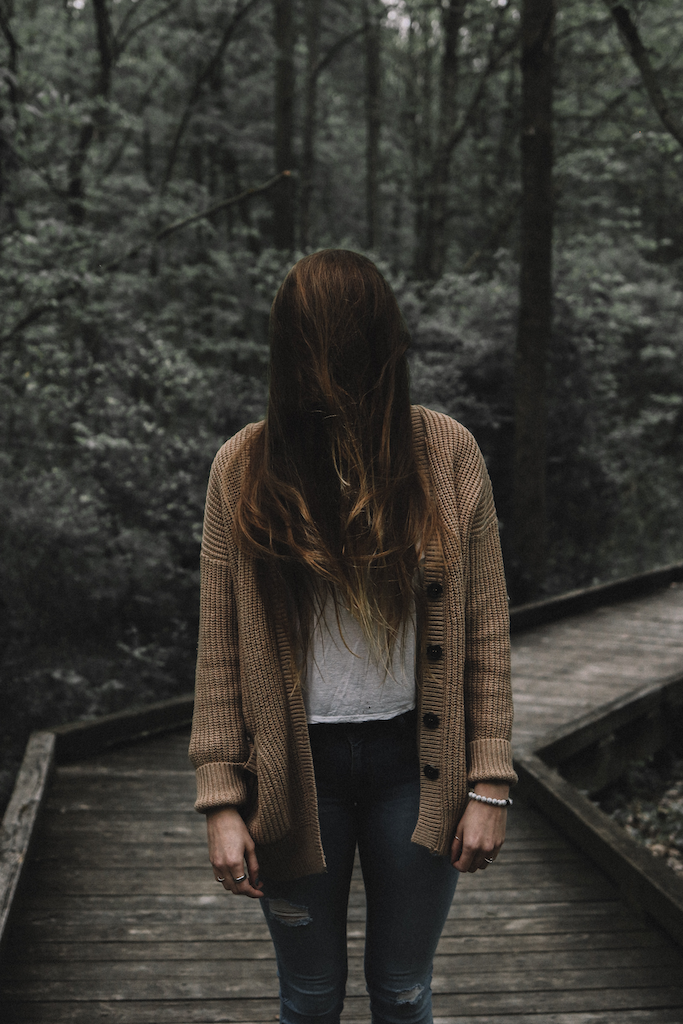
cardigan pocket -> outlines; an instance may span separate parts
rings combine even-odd
[[[257,774],[257,749],[255,741],[249,738],[249,743],[250,751],[247,759],[242,766],[244,771],[247,771],[255,775]]]
[[[244,770],[250,772],[248,802],[245,815],[245,822],[254,841],[258,844],[271,844],[281,839],[291,830],[290,802],[286,781],[288,772],[282,770],[282,756],[280,751],[270,751],[268,743],[259,743],[259,737],[255,737],[253,748],[247,761],[244,766]]]

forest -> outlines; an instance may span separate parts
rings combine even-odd
[[[6,792],[30,729],[169,696],[191,689],[196,639],[199,547],[205,486],[212,457],[225,438],[266,411],[268,307],[283,276],[299,255],[330,245],[358,249],[375,260],[394,288],[412,335],[412,399],[461,419],[481,445],[493,480],[513,603],[601,581],[683,558],[683,25],[677,0],[83,0],[0,0],[0,725],[2,784]],[[527,495],[536,494],[541,522],[524,512]]]

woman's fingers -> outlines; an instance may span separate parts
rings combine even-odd
[[[258,882],[254,886],[248,874],[243,871],[244,878],[239,874],[234,877],[232,888],[233,893],[250,897],[251,898],[261,898],[263,894],[260,890],[262,883]]]
[[[214,863],[214,876],[224,889],[238,895],[244,895],[253,898],[259,898],[264,894],[260,891],[262,884],[258,879],[258,865],[256,865],[256,872],[252,875],[243,862],[239,868],[235,862],[220,869]]]
[[[478,870],[484,870],[494,862],[498,852],[499,848],[492,849],[485,845],[471,844],[465,841],[462,845],[459,855],[451,862],[458,871],[474,873]]]
[[[504,841],[506,813],[505,809],[472,801],[468,806],[458,826],[451,850],[451,862],[458,871],[474,873],[478,870],[484,870],[494,862]]]
[[[263,883],[259,881],[259,866],[254,847],[246,850],[246,859],[248,876],[248,880],[251,887],[255,889],[260,889]]]
[[[263,895],[260,890],[262,885],[258,879],[258,865],[253,848],[251,851],[245,850],[239,855],[229,860],[219,874],[225,880],[221,883],[225,889],[237,895],[242,895],[254,898],[259,898]],[[251,866],[245,863],[245,855],[247,860],[251,860]]]
[[[214,870],[214,877],[227,890],[237,894],[257,898],[262,896],[258,879],[258,862],[256,857],[254,843],[243,820],[234,808],[221,808],[207,815],[207,826],[209,846],[209,857]]]

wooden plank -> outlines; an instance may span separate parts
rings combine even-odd
[[[184,1000],[176,1001],[162,1000],[138,1002],[128,1001],[118,1003],[89,1001],[45,1003],[38,1008],[33,1003],[9,1002],[3,1004],[3,1024],[97,1024],[102,1021],[111,1024],[218,1024],[246,1022],[250,1024],[274,1023],[278,1020],[279,1000],[275,998],[268,1000],[235,1000],[224,998],[219,1000],[189,1001]],[[358,999],[348,1008],[357,1019],[366,1008],[367,999]],[[369,1023],[369,1013],[363,1019]]]
[[[262,961],[237,961],[228,966],[216,964],[206,977],[195,971],[183,976],[177,971],[172,975],[161,977],[152,971],[142,972],[144,976],[119,978],[101,968],[83,984],[66,976],[59,980],[51,980],[43,977],[31,978],[28,985],[9,978],[4,987],[6,1001],[13,1002],[19,997],[25,1002],[82,1001],[205,1000],[232,998],[268,998],[277,996],[278,988],[275,964]],[[596,971],[580,970],[533,970],[522,973],[501,971],[466,974],[454,970],[445,975],[435,973],[432,980],[433,995],[463,996],[498,995],[500,1006],[505,996],[514,1007],[533,990],[535,1002],[546,998],[546,1004],[571,1008],[574,998],[584,995],[584,1006],[608,1007],[599,995],[607,991],[621,991],[622,1006],[652,1005],[659,994],[664,997],[661,1005],[683,1005],[683,984],[674,987],[669,969],[650,968],[641,970],[630,968],[604,968]],[[351,970],[347,984],[348,996],[365,995],[365,980],[361,971]],[[594,992],[598,1001],[589,998]]]
[[[155,816],[145,813],[136,818],[130,814],[108,816],[104,813],[86,815],[69,815],[46,811],[41,817],[40,831],[57,838],[73,836],[75,841],[96,836],[104,842],[139,843],[162,842],[206,842],[206,819],[194,812],[176,813],[169,811],[165,818],[161,813]]]
[[[21,924],[14,933],[17,944],[45,941],[46,932],[54,943],[83,941],[85,935],[89,943],[115,942],[141,944],[152,941],[171,942],[177,939],[181,924],[183,938],[188,941],[228,941],[237,934],[244,939],[267,938],[267,925],[259,914],[247,921],[215,920],[180,921],[170,913],[164,922],[147,918],[118,921],[114,919],[98,923],[38,917],[28,921],[23,915]],[[589,936],[597,942],[610,941],[610,936],[633,938],[634,944],[641,944],[647,935],[649,941],[661,941],[658,933],[646,929],[640,920],[618,906],[603,914],[574,914],[567,912],[551,916],[487,917],[454,915],[446,921],[441,937],[456,937],[464,942],[479,940],[490,942],[501,936],[506,943],[553,936],[566,937],[570,943],[578,936]],[[362,937],[364,933],[363,917],[348,921],[348,937]]]
[[[194,771],[189,769],[175,767],[159,768],[143,767],[138,764],[138,754],[130,766],[121,767],[116,764],[88,763],[81,762],[58,766],[55,772],[55,779],[59,781],[64,780],[85,780],[108,779],[111,786],[112,781],[146,779],[154,780],[159,779],[191,779],[194,783]],[[175,755],[172,762],[175,763]]]
[[[557,991],[487,992],[457,995],[435,993],[433,1001],[434,1017],[440,1017],[449,1014],[465,1016],[497,1013],[506,1013],[511,1016],[528,1010],[530,1000],[538,1014],[578,1011],[591,1012],[595,1011],[663,1007],[683,1007],[683,991],[677,986],[658,989],[625,987],[570,990]]]
[[[279,1009],[278,1000],[220,1000],[197,1003],[181,1001],[168,1001],[129,1003],[60,1003],[44,1006],[40,1021],[36,1019],[34,1006],[27,1004],[8,1005],[3,1008],[7,1014],[6,1024],[83,1024],[105,1021],[111,1024],[223,1024],[227,1021],[233,1024],[259,1024],[276,1021]],[[537,1014],[527,1014],[528,1004],[515,1007],[514,1024],[681,1024],[681,1015],[674,997],[673,1009],[668,1009],[664,995],[643,1010],[620,1006],[606,1010],[596,1007],[584,1011],[579,1008],[554,1010],[540,1004]],[[488,1005],[485,997],[476,1000],[459,1000],[457,1006],[451,1006],[448,997],[434,997],[435,1024],[469,1024],[467,1016],[476,1016],[476,1024],[512,1024],[511,1017],[504,1009],[498,1014],[499,1007]],[[341,1020],[345,1024],[369,1024],[370,1020],[367,997],[348,998]],[[617,992],[614,1001],[621,1001]]]
[[[148,941],[145,935],[130,936],[128,941],[31,941],[19,932],[20,948],[9,949],[5,963],[26,961],[33,963],[62,960],[115,962],[141,959],[174,961],[186,960],[273,959],[275,954],[265,921],[259,929],[254,926],[238,931],[235,938],[218,937],[213,940]],[[591,958],[596,951],[612,951],[615,956],[625,951],[629,957],[637,958],[645,951],[653,956],[666,958],[677,955],[660,935],[652,931],[635,931],[532,933],[518,935],[514,941],[515,956],[528,951],[546,953],[552,957],[555,951],[578,950]],[[509,954],[511,945],[509,936],[500,934],[468,935],[459,934],[442,935],[438,949],[439,954],[483,954],[494,957],[500,952]],[[362,956],[365,939],[360,935],[348,939],[349,955]]]
[[[112,1024],[200,1024],[219,1024],[228,1021],[232,1024],[258,1024],[277,1021],[279,1006],[277,1001],[253,1001],[245,1002],[221,1001],[207,1004],[205,1009],[192,1004],[182,1003],[110,1004],[54,1004],[44,1009],[50,1014],[36,1021],[34,1008],[29,1005],[8,1008],[7,1024],[39,1024],[49,1021],[53,1024],[91,1024],[98,1021],[106,1021]],[[538,1014],[514,1014],[514,1024],[681,1024],[680,1009],[658,1009],[546,1013],[540,1019]],[[366,1000],[356,999],[350,1001],[341,1018],[343,1024],[369,1024],[370,1018]],[[483,1008],[476,1016],[476,1024],[513,1024],[509,1014],[491,1014]],[[460,1013],[456,1015],[441,1012],[434,1019],[434,1024],[471,1024]]]
[[[12,907],[18,893],[34,830],[35,823],[45,797],[48,780],[54,759],[55,747],[54,735],[47,732],[34,732],[30,737],[8,806],[4,815],[0,832],[0,956],[5,946]]]
[[[172,871],[164,859],[162,869],[158,863],[153,867],[139,868],[127,867],[113,872],[110,866],[101,869],[36,866],[32,874],[32,887],[36,898],[41,899],[44,893],[56,892],[63,896],[169,895],[215,895],[218,887],[205,855],[200,863]],[[575,892],[597,894],[601,898],[615,898],[616,894],[610,884],[596,878],[588,883],[584,866],[577,862],[563,862],[560,868],[554,863],[544,860],[534,863],[530,870],[529,863],[515,864],[506,862],[501,852],[498,862],[486,870],[486,883],[477,880],[471,883],[466,897],[463,887],[460,891],[460,899],[468,898],[470,892],[482,897],[479,890],[485,883],[487,893],[498,893],[502,890],[529,891],[525,884],[531,870],[535,892],[552,886],[566,895]],[[363,892],[360,878],[352,888],[352,892]]]
[[[85,789],[81,799],[76,795],[63,793],[58,791],[50,795],[46,807],[46,813],[56,813],[81,817],[91,814],[95,822],[106,819],[109,809],[113,815],[126,813],[132,805],[127,799],[128,792],[122,793],[120,788],[107,799],[106,794],[98,795],[96,788]],[[131,788],[130,797],[137,815],[152,818],[169,813],[185,814],[188,818],[196,814],[193,810],[194,786],[190,787],[179,785],[174,795],[170,787],[164,792],[165,787],[161,786],[155,791],[151,791],[149,787]]]
[[[53,729],[56,739],[56,760],[61,763],[86,757],[91,754],[98,753],[104,748],[117,744],[143,738],[174,729],[185,727],[191,722],[194,698],[191,693],[179,697],[85,721],[58,726]]]
[[[612,983],[617,975],[630,985],[668,983],[674,978],[683,978],[683,958],[672,949],[563,950],[514,952],[499,950],[494,953],[445,953],[441,947],[434,958],[433,991],[474,991],[483,984],[482,975],[493,973],[502,977],[501,986],[517,988],[531,982],[533,988],[556,988],[577,983],[577,971],[582,973],[580,987],[593,987],[597,984]],[[113,960],[78,959],[17,963],[5,969],[10,989],[16,992],[19,985],[58,981],[62,983],[99,981],[116,982],[145,978],[242,979],[247,985],[252,981],[256,990],[260,980],[271,984],[276,974],[273,946],[263,942],[254,951],[252,943],[236,943],[221,956],[215,954],[206,958],[174,959],[142,957]],[[349,947],[350,976],[361,982],[363,973],[363,943],[359,941]]]
[[[680,1009],[667,1009],[659,1008],[654,1010],[610,1010],[606,1013],[602,1012],[552,1013],[543,1015],[542,1024],[681,1024]],[[490,1016],[477,1014],[476,1024],[540,1024],[538,1014],[515,1014],[513,1019],[509,1014]],[[464,1024],[462,1017],[440,1016],[434,1018],[434,1024]]]
[[[190,733],[189,728],[181,729],[116,746],[94,754],[83,760],[67,765],[60,766],[61,768],[80,767],[84,769],[115,767],[122,770],[127,766],[134,769],[155,770],[167,768],[179,770],[185,770],[191,767],[188,756]]]
[[[158,845],[135,843],[122,844],[115,847],[108,845],[104,847],[100,840],[81,839],[77,845],[69,843],[67,839],[39,843],[31,853],[31,863],[43,869],[51,870],[54,875],[66,857],[69,862],[69,870],[80,867],[95,869],[111,869],[142,868],[153,864],[158,867],[160,852]],[[540,842],[529,846],[514,846],[507,840],[496,862],[496,872],[503,866],[547,864],[574,864],[583,863],[580,854],[565,845]],[[210,870],[206,843],[183,843],[165,844],[162,857],[164,869],[204,868]]]
[[[175,909],[182,920],[192,920],[202,916],[224,921],[226,913],[236,921],[248,918],[258,911],[257,901],[233,895],[215,883],[207,894],[169,892],[157,895],[146,893],[126,895],[116,893],[93,896],[62,894],[47,887],[37,890],[33,885],[22,906],[24,920],[33,920],[58,915],[67,915],[73,920],[108,920],[119,914],[134,917],[142,915],[161,919]],[[501,889],[470,887],[462,890],[454,902],[450,912],[455,916],[496,913],[507,916],[547,915],[562,908],[571,908],[572,913],[612,913],[619,903],[611,886],[602,889],[599,883],[589,886],[572,886],[559,884],[540,887]],[[350,920],[364,915],[365,902],[362,891],[352,891],[349,900]]]

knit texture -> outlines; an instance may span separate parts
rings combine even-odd
[[[303,697],[295,679],[285,626],[285,593],[276,593],[277,613],[274,628],[269,624],[260,596],[252,560],[239,551],[233,539],[233,517],[253,440],[263,424],[250,424],[222,446],[213,463],[208,488],[201,556],[201,605],[195,705],[190,755],[197,772],[197,811],[225,805],[238,805],[255,842],[262,874],[275,880],[293,878],[325,870],[325,860],[320,839],[314,774]],[[421,787],[419,815],[412,839],[437,854],[448,854],[457,823],[466,807],[468,785],[491,778],[515,782],[510,743],[512,716],[507,595],[490,479],[473,435],[450,417],[419,407],[413,407],[413,428],[417,459],[427,472],[440,517],[440,538],[426,549],[424,587],[437,583],[443,589],[428,599],[424,635],[418,638],[421,663],[418,723]]]

